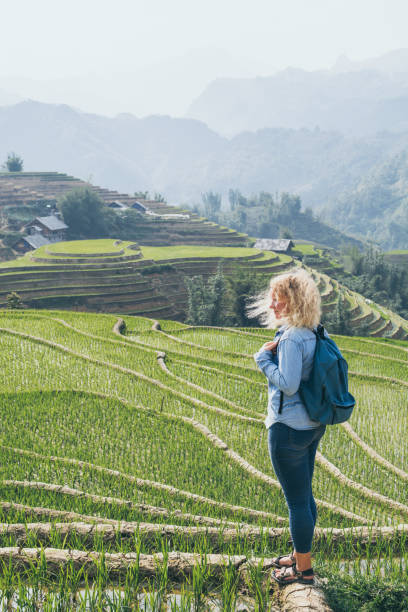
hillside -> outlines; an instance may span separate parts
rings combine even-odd
[[[300,197],[289,193],[273,194],[264,191],[248,196],[243,195],[239,190],[230,190],[229,195],[230,210],[217,211],[207,210],[208,205],[203,207],[205,213],[208,218],[223,225],[259,238],[280,237],[284,236],[293,238],[299,241],[306,241],[325,245],[338,251],[353,247],[363,251],[364,246],[363,242],[334,228],[334,222],[330,225],[323,222],[320,215],[316,215],[310,208],[302,210]]]
[[[404,151],[385,162],[377,165],[368,174],[364,175],[354,184],[353,188],[334,195],[330,198],[323,212],[323,217],[343,231],[365,237],[378,243],[384,250],[403,249],[407,247],[408,220],[408,151]],[[337,214],[340,209],[342,214]]]
[[[185,321],[188,308],[188,296],[184,278],[200,275],[206,278],[215,274],[219,261],[226,278],[234,278],[250,273],[253,280],[256,276],[265,288],[271,276],[290,268],[295,263],[291,256],[249,248],[197,246],[150,247],[110,239],[84,241],[62,242],[44,246],[18,259],[0,264],[0,307],[6,307],[8,294],[12,291],[17,292],[26,306],[40,309],[59,308],[97,312],[122,313]],[[324,315],[334,314],[340,299],[342,310],[349,314],[351,332],[373,336],[382,336],[395,339],[408,337],[408,322],[397,315],[346,289],[325,273],[325,267],[331,264],[310,245],[298,245],[299,252],[305,253],[316,268],[313,272],[321,293]]]
[[[223,262],[223,273],[229,276],[250,271],[265,278],[290,266],[292,257],[248,248],[201,246],[151,247],[110,239],[88,241],[60,242],[40,248],[18,259],[0,264],[0,305],[5,305],[7,293],[17,291],[25,304],[33,308],[68,308],[101,312],[119,312],[185,320],[187,312],[187,293],[184,276],[202,275],[206,278],[216,272],[219,260]]]
[[[301,594],[291,587],[276,592],[266,578],[272,556],[288,552],[288,518],[284,497],[270,465],[264,423],[267,392],[264,376],[257,370],[251,355],[272,335],[270,331],[189,327],[178,323],[141,318],[53,311],[0,312],[2,427],[0,432],[2,509],[0,557],[8,568],[0,575],[0,589],[4,603],[68,610],[85,609],[86,602],[95,609],[160,608],[191,610],[212,605],[225,610],[245,605],[245,609],[299,610]],[[316,569],[327,591],[348,578],[363,581],[368,567],[375,576],[375,597],[404,597],[408,503],[406,389],[408,382],[407,343],[384,340],[336,337],[350,365],[350,385],[358,405],[349,423],[327,429],[317,457],[314,486],[319,515],[314,551]],[[309,608],[326,610],[320,590],[301,586]],[[339,593],[345,608],[350,610],[356,594],[351,590]]]
[[[190,209],[184,210],[166,204],[160,201],[146,200],[146,194],[142,198],[102,188],[63,173],[45,172],[2,172],[0,176],[0,237],[4,248],[0,250],[0,258],[9,259],[14,257],[10,247],[16,240],[16,231],[24,231],[24,224],[39,216],[49,215],[60,198],[76,188],[91,188],[106,205],[119,201],[130,208],[138,201],[148,209],[149,214],[140,214],[133,220],[130,230],[129,222],[122,224],[120,237],[134,240],[146,245],[197,244],[219,246],[245,246],[252,242],[246,234],[259,237],[276,237],[288,229],[293,237],[319,242],[337,248],[345,245],[362,247],[361,241],[346,235],[323,222],[315,216],[301,211],[299,199],[285,194],[280,204],[274,202],[272,194],[261,193],[262,200],[240,197],[243,206],[238,206],[234,214],[224,212],[214,217],[207,213],[213,223],[201,217]],[[119,214],[125,219],[128,214],[125,210]],[[241,210],[245,219],[243,223]]]
[[[138,201],[148,209],[150,214],[139,214],[137,228],[131,238],[148,245],[167,245],[184,243],[191,244],[210,244],[214,246],[246,246],[248,237],[210,222],[189,211],[180,210],[159,201],[148,200],[99,187],[63,173],[45,172],[28,172],[10,173],[2,172],[0,176],[0,212],[3,226],[0,230],[0,237],[7,240],[7,230],[13,229],[22,231],[24,224],[38,216],[49,214],[49,206],[54,207],[59,198],[74,189],[87,187],[94,191],[106,205],[118,201],[129,208]],[[127,214],[123,211],[122,216]]]
[[[406,268],[408,263],[408,250],[392,250],[394,251],[389,251],[385,253],[385,258],[389,263]]]
[[[159,191],[167,196],[169,202],[194,204],[201,201],[201,194],[211,189],[226,195],[230,188],[249,194],[263,190],[273,193],[286,191],[300,195],[304,206],[318,210],[333,196],[351,188],[376,165],[408,148],[408,132],[397,133],[385,132],[359,138],[317,129],[261,129],[254,132],[244,132],[230,139],[218,135],[201,122],[189,119],[176,119],[169,117],[152,117],[140,119],[128,114],[112,118],[82,113],[66,106],[26,102],[10,107],[0,107],[0,160],[5,160],[9,151],[15,151],[24,158],[26,170],[57,171],[61,170],[99,185],[126,193],[133,193],[137,190]]]

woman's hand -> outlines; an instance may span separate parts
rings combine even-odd
[[[262,350],[268,350],[272,351],[273,354],[276,354],[277,350],[277,347],[279,343],[279,340],[275,340],[277,341],[269,341],[265,343],[264,344],[261,349]]]

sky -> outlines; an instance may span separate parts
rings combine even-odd
[[[140,115],[161,112],[181,116],[207,83],[217,77],[247,77],[267,75],[290,66],[311,70],[330,68],[343,53],[353,60],[361,60],[383,54],[391,50],[408,47],[408,0],[250,0],[72,0],[20,0],[16,2],[1,0],[0,25],[0,89],[12,95],[70,103],[89,111],[106,113],[131,112]]]

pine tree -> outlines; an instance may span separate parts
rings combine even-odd
[[[21,298],[19,294],[15,292],[11,292],[11,293],[7,295],[6,300],[7,298],[7,308],[10,309],[19,309],[23,308],[23,303]]]
[[[227,286],[222,270],[222,264],[221,261],[218,265],[216,274],[208,280],[208,284],[209,296],[211,300],[212,306],[210,313],[210,324],[222,326],[225,322],[225,310],[224,303]]]
[[[222,266],[219,264],[215,275],[209,278],[206,284],[202,276],[185,277],[185,283],[188,295],[188,311],[186,323],[192,325],[224,325],[226,320],[225,311],[225,298],[227,286],[225,279],[222,272]]]

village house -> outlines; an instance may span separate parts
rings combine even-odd
[[[130,206],[134,209],[140,212],[147,212],[147,209],[145,205],[137,201]]]
[[[54,215],[48,215],[50,216],[38,217],[26,225],[26,229],[29,235],[40,234],[50,242],[56,242],[64,240],[66,237],[66,231],[68,227],[58,216]]]
[[[12,246],[16,251],[23,252],[36,249],[47,244],[53,243],[65,240],[68,227],[56,214],[37,218],[25,225],[25,230],[27,231],[27,235],[20,237]]]
[[[25,253],[30,250],[35,250],[41,246],[52,243],[40,233],[33,233],[33,234],[25,236],[20,237],[17,242],[13,244],[13,249],[17,251]]]
[[[127,210],[128,208],[128,206],[122,202],[118,200],[116,200],[107,204],[107,207],[117,210]]]
[[[286,253],[290,253],[291,249],[295,246],[294,245],[293,241],[289,239],[257,239],[254,245],[254,248],[262,250],[268,250],[276,252]]]

